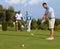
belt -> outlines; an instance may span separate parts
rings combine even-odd
[[[28,19],[26,20],[30,20],[32,19]]]
[[[55,19],[55,17],[53,18],[48,18],[51,19]]]

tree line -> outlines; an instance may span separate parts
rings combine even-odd
[[[1,6],[0,4],[0,24],[2,24],[2,28],[3,30],[7,30],[7,28],[8,26],[13,27],[14,27],[13,21],[14,23],[15,21],[15,14],[17,13],[12,6],[9,6],[8,9],[3,8],[2,4]],[[48,25],[48,20],[46,20],[46,22],[42,24],[41,23],[41,19],[35,20],[37,19],[32,19],[31,28],[32,29],[38,29],[45,30],[49,30]],[[56,18],[55,26],[55,30],[60,30],[60,19]]]
[[[31,27],[32,25],[31,29],[38,29],[45,30],[49,30],[49,25],[48,27],[49,24],[48,19],[46,20],[47,21],[42,24],[41,21],[41,19],[35,20],[34,18],[32,21]],[[60,19],[56,18],[55,25],[55,30],[60,30]]]

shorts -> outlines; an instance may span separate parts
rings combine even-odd
[[[55,17],[54,19],[49,19],[49,29],[54,28],[55,21]]]

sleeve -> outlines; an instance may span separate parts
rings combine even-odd
[[[22,15],[21,13],[21,17],[24,17]]]
[[[48,11],[51,13],[53,9],[51,8],[50,7]]]

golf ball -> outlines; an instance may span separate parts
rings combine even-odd
[[[35,34],[31,33],[32,36]]]
[[[22,44],[22,47],[24,47],[24,44]]]

